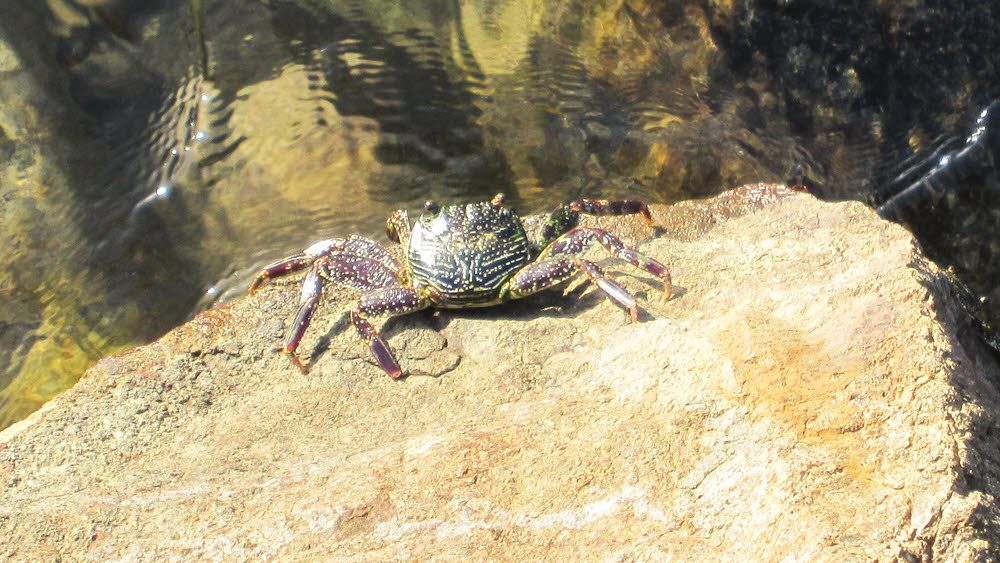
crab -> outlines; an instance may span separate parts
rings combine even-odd
[[[427,308],[459,308],[492,306],[557,286],[582,272],[608,296],[626,310],[632,323],[638,321],[637,299],[617,281],[605,276],[600,266],[582,256],[597,242],[611,254],[662,280],[665,301],[671,298],[671,279],[667,266],[624,245],[618,237],[600,228],[579,226],[580,214],[599,215],[640,214],[649,225],[653,222],[648,206],[639,200],[582,199],[558,207],[530,237],[520,217],[505,206],[503,193],[486,202],[441,206],[431,200],[424,204],[425,211],[411,229],[406,210],[395,210],[387,221],[388,237],[405,248],[405,263],[401,263],[391,251],[374,241],[357,234],[316,242],[301,252],[263,267],[248,289],[252,295],[265,280],[309,268],[302,284],[300,305],[283,343],[283,350],[304,374],[308,369],[295,353],[321,299],[325,280],[363,292],[349,316],[353,325],[370,350],[380,368],[392,378],[399,378],[403,373],[392,351],[370,322],[371,317],[404,315]]]

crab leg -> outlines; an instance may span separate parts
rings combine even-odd
[[[545,247],[553,241],[578,226],[581,213],[594,216],[609,215],[620,215],[641,214],[646,224],[652,224],[652,217],[647,204],[638,200],[580,199],[559,207],[550,214],[540,233],[539,242],[541,247]]]
[[[537,261],[527,265],[515,274],[505,285],[501,292],[502,300],[513,299],[518,299],[555,286],[572,278],[579,269],[570,257],[556,257],[551,259]]]
[[[248,292],[252,295],[265,279],[280,277],[291,273],[310,265],[323,256],[343,248],[348,240],[342,239],[329,239],[314,243],[300,253],[285,258],[265,266],[250,285]]]
[[[635,297],[622,286],[610,278],[605,277],[601,268],[592,262],[572,256],[557,256],[532,263],[522,269],[507,282],[502,294],[503,298],[517,299],[555,286],[573,277],[577,272],[582,271],[603,291],[610,297],[628,310],[630,318],[635,323],[638,319],[638,311]]]
[[[293,363],[303,372],[307,372],[307,367],[300,361],[295,352],[303,336],[309,325],[322,296],[322,278],[350,287],[365,290],[390,286],[399,282],[398,274],[379,261],[352,254],[335,253],[316,260],[304,279],[301,292],[300,305],[283,343],[283,351],[289,355]]]
[[[394,379],[400,377],[402,372],[391,350],[367,318],[374,316],[399,316],[427,308],[431,303],[428,293],[414,288],[402,286],[391,286],[375,290],[362,296],[353,310],[351,316],[352,323],[361,337],[369,347],[381,369]]]
[[[398,285],[401,280],[398,271],[387,267],[384,263],[366,256],[344,253],[335,253],[316,262],[318,272],[323,278],[353,289],[364,291]]]
[[[362,236],[355,234],[351,234],[344,243],[342,248],[334,249],[338,252],[355,254],[362,257],[377,261],[388,269],[394,272],[399,273],[402,269],[400,262],[383,246],[377,242]]]
[[[318,304],[322,294],[322,285],[318,271],[318,267],[314,266],[307,274],[302,286],[302,294],[300,300],[300,305],[283,343],[283,351],[288,354],[291,360],[303,373],[307,373],[308,369],[298,358],[295,352],[309,324]]]
[[[402,268],[398,260],[387,250],[376,242],[362,236],[354,234],[349,236],[345,239],[338,238],[325,240],[315,243],[300,253],[285,258],[270,264],[261,269],[257,276],[251,284],[248,291],[252,295],[266,279],[280,277],[294,272],[304,268],[327,256],[348,255],[356,255],[357,259],[375,262],[393,274],[394,279],[398,279],[398,274]],[[341,281],[331,276],[325,276],[334,281]],[[350,283],[344,283],[351,287],[356,287]],[[345,279],[350,274],[344,274]]]
[[[601,268],[596,264],[592,262],[578,258],[574,258],[575,265],[582,271],[602,290],[610,297],[616,301],[628,310],[632,322],[638,322],[638,310],[636,298],[622,286],[612,279],[605,277]]]
[[[572,211],[593,215],[618,215],[641,214],[645,222],[650,225],[652,224],[652,217],[647,204],[638,200],[615,200],[593,199],[582,199],[571,202],[567,207]]]
[[[587,227],[577,227],[557,239],[544,249],[539,256],[539,260],[561,256],[580,256],[596,242],[604,246],[612,255],[624,260],[662,280],[664,289],[665,300],[669,300],[672,294],[671,285],[671,277],[668,268],[656,260],[625,246],[620,239],[602,229]]]
[[[266,279],[282,276],[301,269],[313,263],[315,259],[306,255],[305,253],[300,253],[272,263],[262,268],[248,289],[248,293],[252,295]]]

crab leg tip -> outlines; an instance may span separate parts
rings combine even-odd
[[[258,276],[250,285],[248,288],[248,294],[253,295],[257,290],[263,282],[264,278],[263,276]]]
[[[369,347],[376,359],[378,364],[383,371],[393,379],[398,379],[402,374],[401,369],[388,347],[381,338],[376,336],[369,343]]]
[[[638,321],[638,310],[637,306],[634,305],[628,308],[628,309],[632,324],[633,323],[637,323]]]
[[[289,350],[286,346],[283,350],[288,356],[293,364],[304,374],[308,374],[308,368],[297,356],[293,350]]]

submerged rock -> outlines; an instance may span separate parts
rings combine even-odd
[[[656,281],[608,258],[602,265],[641,297],[644,313],[637,324],[587,282],[491,309],[421,313],[388,321],[383,329],[409,377],[395,382],[379,371],[344,315],[352,297],[338,293],[321,309],[299,351],[312,355],[309,375],[299,373],[277,349],[297,303],[297,280],[279,280],[252,297],[214,308],[148,346],[101,361],[72,389],[0,434],[0,531],[3,555],[27,559],[63,557],[104,559],[307,558],[377,559],[428,558],[724,558],[836,560],[973,560],[998,548],[997,359],[978,337],[943,274],[924,258],[908,233],[858,203],[826,203],[781,189],[755,188],[725,193],[716,199],[654,210],[658,232],[622,219],[609,222],[645,252],[672,264],[676,297],[664,304]]]

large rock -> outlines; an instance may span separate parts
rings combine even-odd
[[[297,304],[297,280],[277,281],[254,296],[209,311],[150,345],[101,361],[72,389],[0,434],[0,553],[22,559],[350,559],[596,559],[985,560],[1000,548],[998,525],[998,364],[965,316],[946,277],[922,257],[908,233],[857,203],[824,204],[808,196],[769,188],[734,191],[710,201],[657,210],[658,236],[626,220],[609,222],[646,252],[672,264],[676,296],[665,304],[653,279],[606,260],[607,269],[643,297],[641,322],[628,325],[625,313],[585,282],[493,309],[417,314],[388,322],[385,331],[410,377],[395,382],[377,370],[345,317],[349,296],[339,296],[322,309],[302,345],[313,369],[303,376],[276,349]]]

